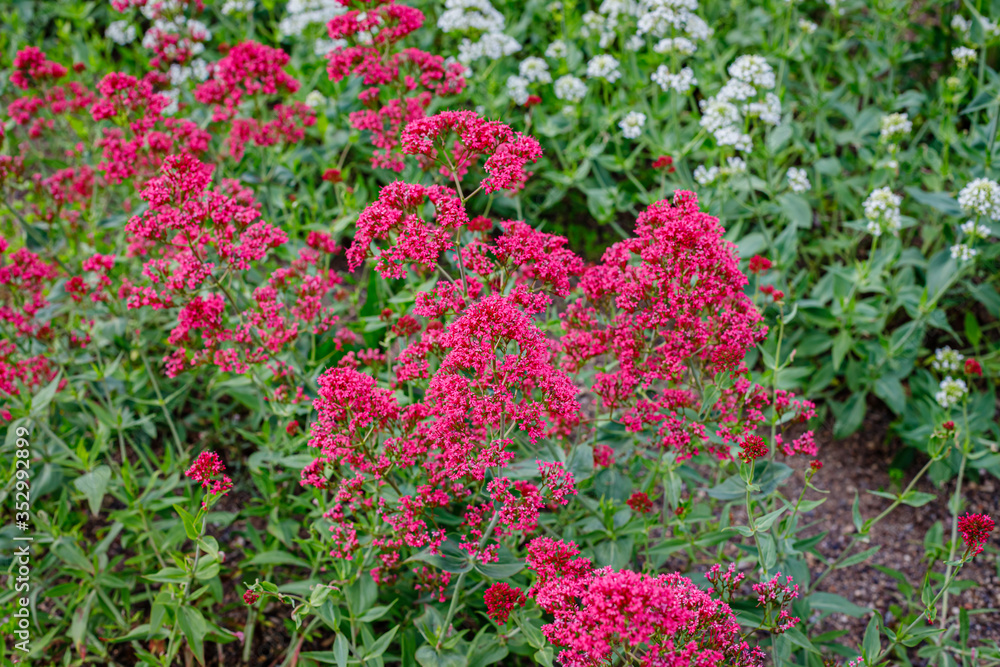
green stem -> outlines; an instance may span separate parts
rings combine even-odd
[[[948,560],[946,567],[946,580],[950,577],[952,570],[951,562],[954,562],[958,536],[958,522],[961,506],[961,488],[969,451],[970,438],[969,433],[967,399],[963,404],[963,411],[965,431],[965,438],[962,449],[962,457],[956,483],[952,504],[952,512],[951,541]],[[943,593],[941,612],[941,626],[945,627],[947,617],[948,589],[946,586]]]

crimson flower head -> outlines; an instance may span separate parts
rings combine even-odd
[[[517,607],[523,606],[526,601],[526,597],[520,589],[512,587],[503,582],[498,582],[490,587],[484,594],[484,600],[487,606],[487,615],[499,624],[505,624],[511,612]]]
[[[944,422],[942,426],[943,429],[947,431],[952,431],[955,429],[955,425],[954,421],[950,420]]]
[[[597,445],[593,450],[594,463],[595,467],[610,467],[615,462],[614,449],[607,445]]]
[[[758,275],[768,270],[772,267],[772,262],[768,259],[759,255],[755,255],[750,260],[748,270],[752,273]]]
[[[224,474],[225,468],[217,452],[205,451],[200,454],[185,474],[189,478],[201,484],[202,488],[208,489],[209,495],[222,495],[228,493],[233,488],[233,482],[228,476]],[[207,507],[207,501],[203,501],[203,507]],[[219,480],[214,478],[220,476]]]
[[[340,169],[329,168],[324,171],[321,178],[325,181],[332,183],[337,183],[342,182],[343,178]]]
[[[823,465],[822,461],[816,460],[810,461],[810,467],[813,473],[817,472],[822,469]]]
[[[291,420],[286,426],[286,433],[290,436],[294,436],[297,432],[300,426],[298,420]]]
[[[634,492],[629,498],[626,503],[632,510],[640,514],[646,514],[652,510],[653,504],[646,493],[642,492]]]
[[[671,156],[665,155],[659,157],[653,162],[652,167],[655,169],[666,169],[668,174],[675,172],[675,168],[672,166],[673,160]]]
[[[252,590],[247,590],[243,596],[244,602],[248,605],[254,605],[261,595]]]
[[[741,451],[739,454],[739,458],[746,463],[749,463],[768,454],[768,449],[763,438],[756,435],[750,435],[745,438],[741,444]]]
[[[970,358],[965,361],[965,373],[968,375],[982,376],[982,369],[981,365],[977,360]]]
[[[529,95],[524,105],[527,109],[542,102],[542,98],[537,95]]]
[[[966,557],[973,557],[981,553],[990,533],[995,527],[993,518],[983,514],[968,514],[959,518],[958,529],[966,545]]]

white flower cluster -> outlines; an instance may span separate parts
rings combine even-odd
[[[957,64],[960,69],[965,69],[976,60],[977,53],[974,49],[964,46],[954,47],[951,53]]]
[[[969,33],[971,26],[969,21],[959,14],[955,14],[952,19],[950,25],[952,29],[959,33],[964,37]]]
[[[798,26],[803,33],[807,35],[815,33],[818,28],[817,24],[801,17],[798,21]]]
[[[209,74],[207,64],[203,59],[197,58],[192,61],[190,66],[182,66],[176,63],[169,65],[168,75],[172,86],[178,86],[185,82],[192,77],[199,81],[203,81],[207,79]]]
[[[486,33],[493,32],[501,32],[505,26],[504,16],[492,6],[488,0],[445,0],[445,10],[440,16],[437,23],[438,28],[445,32],[461,32],[478,31]]]
[[[989,227],[973,220],[968,220],[960,226],[960,230],[972,240],[985,240],[991,235],[991,231]]]
[[[285,15],[279,23],[279,33],[284,37],[301,36],[308,26],[315,24],[325,25],[331,20],[347,11],[346,7],[337,0],[289,0],[285,8]]]
[[[698,165],[693,172],[693,177],[698,184],[705,186],[709,185],[715,181],[719,177],[720,173],[719,168],[714,166],[706,168],[704,165]]]
[[[909,135],[912,130],[912,122],[908,118],[908,114],[904,113],[893,113],[882,116],[880,126],[880,139],[885,142],[894,143]]]
[[[556,97],[561,100],[572,103],[577,103],[584,99],[587,93],[587,87],[584,81],[572,75],[565,75],[558,78],[554,84],[554,92]]]
[[[306,97],[304,103],[309,107],[314,109],[325,105],[327,101],[324,95],[319,90],[312,90]]]
[[[587,76],[591,78],[599,78],[603,79],[609,83],[613,83],[622,76],[619,67],[619,61],[613,56],[606,54],[601,54],[591,59],[587,65]]]
[[[623,136],[629,139],[634,139],[639,137],[646,122],[646,115],[640,112],[635,111],[631,111],[619,122],[619,126],[622,131]]]
[[[669,69],[666,65],[660,65],[657,69],[651,76],[653,82],[658,84],[665,92],[672,89],[679,93],[684,94],[690,91],[693,86],[698,84],[693,71],[690,67],[684,67],[676,74],[671,73]]]
[[[222,4],[221,12],[225,15],[243,15],[252,13],[255,6],[254,0],[227,0]]]
[[[900,207],[902,198],[894,194],[888,186],[874,190],[865,201],[863,205],[865,216],[868,221],[866,230],[877,238],[884,232],[897,234],[901,225]]]
[[[347,39],[337,39],[335,40],[323,38],[318,38],[314,44],[314,54],[318,56],[324,56],[326,55],[335,49],[342,48],[348,45]]]
[[[528,86],[529,82],[526,78],[516,75],[512,75],[507,79],[506,86],[508,95],[514,103],[520,106],[527,103],[529,96]]]
[[[754,55],[741,55],[728,68],[729,75],[734,79],[751,85],[758,89],[773,89],[776,83],[776,79],[773,69],[762,56]]]
[[[719,146],[732,146],[736,151],[746,152],[752,149],[751,136],[743,131],[745,119],[758,118],[766,124],[775,125],[780,121],[781,111],[780,99],[773,92],[765,92],[774,88],[776,81],[774,71],[762,56],[744,55],[737,58],[728,69],[731,78],[714,97],[699,102],[702,113],[700,125],[713,135]]]
[[[933,369],[942,372],[955,372],[959,370],[961,364],[964,359],[964,355],[948,346],[944,346],[935,350],[934,358],[931,364]]]
[[[936,401],[944,408],[949,408],[959,403],[968,392],[968,388],[965,382],[960,379],[954,379],[950,376],[948,376],[940,382],[939,390],[935,395]]]
[[[477,42],[473,42],[465,37],[459,46],[459,53],[457,58],[460,63],[467,65],[482,58],[486,58],[490,60],[496,60],[520,51],[522,47],[517,40],[501,32],[490,32],[482,35]]]
[[[959,205],[965,212],[987,217],[993,220],[1000,220],[1000,185],[995,181],[985,178],[977,178],[965,186],[960,192],[958,198]]]
[[[712,35],[713,31],[703,19],[694,13],[698,8],[698,0],[641,0],[638,4],[635,14],[637,21],[637,35],[648,34],[658,38],[683,36],[695,41],[704,41]]]
[[[520,75],[530,82],[545,83],[551,83],[552,79],[549,71],[549,67],[545,60],[539,57],[531,56],[522,61],[519,66],[519,71]]]
[[[979,252],[979,251],[967,243],[959,243],[951,246],[950,249],[950,257],[961,262],[972,260]]]
[[[545,55],[547,58],[558,59],[566,58],[569,52],[569,48],[565,41],[561,40],[555,40],[546,48]]]
[[[626,50],[637,51],[645,46],[647,35],[658,40],[655,49],[659,54],[674,51],[687,55],[694,53],[697,41],[703,41],[713,34],[712,28],[695,12],[698,8],[698,0],[604,0],[597,11],[589,11],[584,14],[581,35],[586,38],[597,36],[600,48],[607,48],[614,43],[620,32],[625,38]]]
[[[696,182],[704,186],[710,185],[722,177],[729,177],[747,173],[747,167],[746,163],[742,158],[736,157],[729,157],[725,166],[721,168],[715,166],[707,167],[700,165],[695,168],[693,175]]]
[[[787,176],[789,187],[793,192],[798,193],[806,192],[811,189],[811,184],[808,178],[807,172],[800,168],[792,167],[788,169]]]
[[[105,36],[112,41],[120,45],[126,45],[134,41],[137,35],[136,27],[127,20],[118,20],[109,24],[106,30]]]

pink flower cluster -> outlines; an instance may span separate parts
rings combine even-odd
[[[798,585],[793,583],[792,576],[786,576],[782,582],[781,572],[777,572],[770,580],[752,585],[753,590],[757,595],[758,606],[765,607],[770,621],[770,631],[775,634],[780,634],[795,626],[801,619],[790,615],[788,608],[792,601],[799,597]]]
[[[704,448],[728,458],[728,449],[710,445],[705,423],[684,416],[692,409],[709,413],[717,424],[717,434],[724,443],[735,439],[734,427],[751,429],[765,419],[761,409],[768,399],[760,387],[752,390],[741,361],[747,350],[764,338],[765,332],[760,314],[743,292],[746,278],[739,270],[734,247],[724,240],[718,220],[700,211],[694,193],[676,192],[673,203],[657,202],[637,219],[636,237],[614,244],[604,254],[602,263],[588,268],[580,280],[583,297],[571,303],[562,317],[565,334],[561,340],[565,369],[574,372],[596,358],[609,355],[619,363],[615,371],[597,373],[594,389],[603,410],[616,414],[629,430],[639,432],[649,428],[656,434],[655,443],[690,457]],[[734,380],[713,406],[702,406],[691,374],[707,379],[724,373]],[[749,414],[741,418],[744,406]]]
[[[178,308],[177,323],[167,341],[177,349],[166,359],[168,375],[173,376],[190,367],[213,364],[223,371],[242,373],[278,354],[301,334],[308,323],[314,333],[327,330],[337,321],[325,299],[342,281],[332,270],[318,268],[319,252],[306,247],[290,266],[274,270],[267,282],[251,291],[232,293],[233,282],[241,283],[246,273],[289,239],[284,232],[260,219],[259,207],[248,190],[231,181],[214,190],[208,189],[213,169],[185,152],[165,159],[162,176],[150,180],[141,194],[150,207],[125,225],[133,240],[128,253],[148,258],[143,267],[144,285],[124,282],[119,293],[130,308]]]
[[[414,120],[407,124],[401,139],[403,153],[417,156],[423,167],[439,166],[441,173],[456,180],[461,179],[470,167],[483,156],[487,156],[484,167],[488,175],[480,184],[485,193],[490,193],[504,189],[516,192],[522,189],[530,174],[524,170],[527,164],[536,162],[543,152],[535,138],[516,132],[500,121],[487,121],[471,111],[446,111],[433,116]],[[449,146],[448,138],[454,133],[458,140]]]
[[[290,144],[299,142],[304,136],[304,128],[314,125],[316,121],[314,111],[301,102],[279,103],[273,109],[275,119],[266,122],[257,118],[239,117],[241,108],[247,101],[256,100],[258,108],[267,108],[266,101],[269,97],[290,95],[299,89],[300,83],[284,71],[290,57],[280,49],[248,41],[233,46],[226,56],[211,66],[211,78],[195,89],[195,97],[200,103],[213,105],[213,121],[231,123],[228,140],[230,154],[236,162],[242,159],[246,144],[252,142],[258,146],[272,146],[282,142]]]
[[[39,313],[50,304],[45,294],[59,274],[56,267],[45,262],[36,254],[24,248],[7,253],[8,243],[0,237],[0,322],[11,335],[0,339],[0,395],[16,396],[20,393],[19,384],[31,389],[50,382],[57,372],[57,367],[49,361],[47,353],[25,352],[33,347],[29,342],[39,343],[45,350],[49,348],[53,334],[48,321],[40,321]],[[5,419],[9,419],[9,408],[3,407],[2,412]]]
[[[966,557],[973,557],[981,553],[989,538],[989,534],[995,528],[994,520],[989,515],[968,513],[958,519],[958,529],[966,545]]]
[[[499,624],[505,624],[511,612],[517,607],[522,607],[526,602],[526,598],[523,592],[503,582],[498,582],[485,591],[484,600],[487,607],[487,615]]]
[[[396,152],[401,131],[409,122],[422,118],[434,98],[459,94],[464,87],[463,66],[457,63],[445,64],[444,58],[415,48],[400,49],[397,45],[404,38],[422,25],[424,17],[421,11],[389,1],[344,0],[350,10],[329,22],[328,31],[331,39],[344,39],[348,44],[334,49],[328,54],[328,74],[333,81],[340,81],[349,77],[359,77],[364,87],[358,98],[367,108],[350,113],[349,121],[353,128],[370,131],[375,150],[372,160],[373,167],[402,171],[404,162]]]
[[[202,488],[207,490],[209,496],[220,496],[229,492],[233,486],[232,480],[225,473],[225,467],[217,453],[209,451],[203,451],[196,459],[185,473],[188,478],[199,483]],[[203,500],[203,507],[207,507],[208,499]]]
[[[528,545],[527,567],[537,575],[529,593],[543,610],[553,616],[553,621],[541,629],[550,642],[564,648],[559,654],[559,662],[567,667],[595,667],[606,663],[622,649],[639,656],[640,664],[647,667],[708,667],[755,666],[763,664],[763,653],[750,647],[741,638],[740,626],[729,606],[697,588],[690,580],[676,573],[656,576],[609,568],[595,569],[589,560],[581,557],[575,544],[535,537]]]
[[[156,93],[150,78],[140,80],[126,73],[112,72],[105,76],[99,85],[100,98],[90,109],[94,121],[112,120],[120,126],[104,129],[104,136],[96,142],[102,148],[104,159],[99,167],[109,182],[116,184],[135,178],[140,185],[155,173],[167,155],[182,152],[197,155],[203,153],[208,147],[211,136],[188,119],[164,118],[163,113],[170,101],[166,96]]]

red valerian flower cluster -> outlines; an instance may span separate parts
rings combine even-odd
[[[565,356],[564,367],[573,373],[601,355],[610,355],[618,362],[616,371],[597,373],[594,389],[604,410],[616,415],[631,432],[653,431],[653,442],[689,458],[704,448],[728,459],[729,450],[710,443],[705,423],[689,419],[687,409],[709,411],[717,425],[716,433],[724,444],[734,441],[744,403],[750,410],[743,427],[750,429],[765,419],[760,409],[768,402],[761,389],[752,391],[741,361],[747,350],[765,337],[760,314],[742,291],[747,279],[739,270],[733,246],[724,240],[718,220],[700,211],[694,193],[678,191],[672,205],[662,201],[654,204],[637,219],[636,237],[614,244],[605,252],[602,263],[587,269],[580,281],[583,297],[571,303],[562,317],[565,333],[561,342]],[[714,406],[701,406],[693,374],[705,379],[723,375],[733,379]]]
[[[989,538],[989,534],[995,527],[994,520],[989,515],[968,513],[958,519],[958,529],[966,545],[965,558],[973,557],[981,553]]]
[[[742,442],[739,457],[743,462],[748,464],[757,459],[767,455],[768,449],[763,438],[756,435],[747,435]]]
[[[304,137],[304,128],[316,124],[315,113],[302,102],[279,103],[273,106],[274,119],[269,121],[251,117],[239,117],[241,108],[249,100],[257,100],[256,109],[268,109],[267,100],[275,96],[284,97],[299,90],[300,83],[284,71],[290,57],[280,49],[248,41],[233,46],[225,57],[212,65],[210,78],[195,89],[195,97],[200,103],[213,105],[213,121],[230,124],[228,143],[230,155],[237,161],[242,159],[247,144],[252,141],[256,146],[272,146],[282,142],[290,144],[296,143]]]
[[[500,624],[505,624],[515,607],[523,607],[527,599],[522,591],[503,582],[498,582],[490,587],[484,594],[484,602],[486,603],[488,616]]]
[[[607,567],[596,569],[588,559],[580,557],[576,544],[536,537],[528,546],[527,568],[536,574],[536,580],[529,593],[543,610],[555,618],[541,629],[548,640],[563,649],[559,654],[560,663],[569,667],[592,667],[605,663],[623,649],[634,655],[638,652],[641,665],[671,667],[749,667],[763,664],[763,653],[741,640],[740,626],[728,604],[699,589],[688,579],[677,573],[655,576]]]
[[[770,631],[775,634],[781,634],[795,626],[801,619],[791,616],[787,608],[793,600],[799,597],[798,585],[793,583],[792,576],[786,576],[783,583],[781,573],[777,572],[772,579],[755,584],[751,587],[757,595],[757,603],[759,607],[765,607]]]
[[[23,248],[7,253],[9,243],[0,237],[0,322],[11,335],[0,339],[0,396],[16,396],[20,394],[19,384],[30,389],[46,384],[54,378],[58,369],[50,360],[47,352],[51,344],[52,330],[48,321],[41,318],[40,314],[49,304],[46,293],[58,275],[57,267],[46,263],[35,253]],[[8,408],[2,407],[4,418],[9,420]]]
[[[470,112],[446,112],[410,122],[402,133],[402,149],[455,186],[390,183],[358,218],[357,230],[346,260],[353,271],[370,258],[376,271],[387,278],[406,279],[415,271],[426,283],[408,314],[384,307],[377,320],[389,330],[399,353],[371,351],[348,355],[321,376],[309,443],[319,454],[302,472],[302,484],[331,490],[332,502],[323,515],[330,521],[335,559],[366,558],[376,580],[385,584],[415,572],[419,586],[427,574],[403,565],[420,554],[454,553],[471,562],[496,562],[502,548],[536,532],[543,512],[556,510],[576,493],[574,477],[559,461],[537,461],[537,475],[526,479],[528,460],[512,475],[511,466],[522,449],[533,451],[545,438],[568,450],[570,437],[581,430],[579,392],[599,396],[599,412],[637,432],[652,431],[654,443],[688,458],[704,447],[729,460],[731,448],[709,443],[717,434],[723,443],[735,443],[763,420],[769,394],[749,381],[742,357],[764,334],[759,314],[742,290],[746,280],[717,220],[699,211],[692,193],[677,193],[673,205],[660,201],[638,218],[637,238],[614,245],[599,265],[588,267],[566,247],[566,239],[534,230],[523,221],[498,221],[468,215],[466,204],[476,192],[521,188],[540,152],[536,141]],[[571,300],[561,338],[553,339],[540,326],[555,298]],[[694,418],[703,395],[694,373],[706,384],[725,380],[708,411],[717,433],[713,434]],[[593,386],[576,387],[570,377],[598,359],[613,371],[599,372]],[[470,195],[463,195],[462,180],[473,163],[484,157],[486,175]],[[636,512],[651,512],[652,502],[643,493],[628,502]],[[594,450],[596,465],[614,465],[613,451],[606,447]],[[461,525],[449,527],[438,519],[445,512],[463,517]],[[362,16],[341,21],[347,31]],[[809,408],[795,404],[804,417]]]
[[[394,0],[343,0],[349,11],[329,21],[328,32],[332,40],[345,40],[348,44],[333,49],[328,55],[328,74],[333,81],[340,81],[351,76],[360,78],[364,88],[358,98],[367,108],[350,113],[349,122],[356,129],[370,131],[375,149],[371,166],[401,172],[404,165],[402,158],[396,153],[400,134],[407,123],[422,118],[434,97],[445,97],[460,93],[465,88],[464,67],[458,63],[446,64],[443,58],[415,48],[399,48],[398,43],[423,24],[424,15],[415,8],[395,4]]]
[[[634,492],[625,503],[634,511],[640,514],[645,514],[651,512],[653,507],[652,501],[645,492]]]
[[[196,482],[200,483],[201,487],[208,491],[208,496],[220,496],[229,492],[233,486],[233,482],[225,472],[225,467],[217,453],[209,451],[203,451],[196,459],[185,473],[188,478]],[[202,501],[203,507],[207,507],[208,497]]]
[[[259,206],[250,193],[234,182],[224,182],[217,190],[208,189],[213,169],[186,153],[166,158],[162,176],[151,180],[141,194],[150,207],[125,225],[132,238],[129,254],[148,258],[144,265],[145,286],[124,282],[119,293],[130,308],[178,308],[177,323],[167,341],[177,349],[166,359],[168,375],[173,376],[190,367],[213,364],[223,371],[242,373],[278,354],[309,327],[314,332],[326,331],[337,320],[323,300],[342,282],[333,270],[318,269],[319,253],[306,247],[291,266],[274,271],[266,284],[252,289],[252,300],[247,301],[248,289],[234,293],[231,285],[288,240],[285,233],[260,218]]]
[[[441,174],[458,181],[483,155],[487,156],[484,167],[488,175],[480,184],[484,192],[491,193],[500,190],[520,191],[530,174],[525,171],[526,165],[537,161],[543,151],[535,139],[514,131],[508,126],[498,121],[487,121],[471,111],[451,111],[413,121],[407,125],[402,134],[402,153],[416,155],[424,168],[439,164]],[[447,140],[453,132],[457,137],[457,141],[450,147]]]

